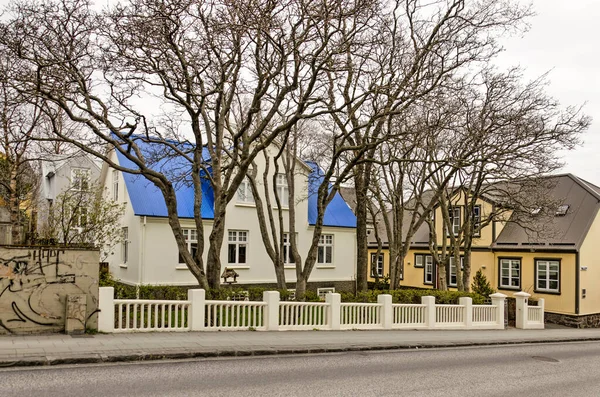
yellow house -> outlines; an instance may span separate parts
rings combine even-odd
[[[544,298],[546,303],[546,320],[583,327],[600,325],[600,262],[600,257],[595,250],[600,242],[600,188],[571,174],[548,177],[551,182],[546,192],[549,209],[533,208],[525,225],[522,217],[507,211],[502,219],[497,219],[482,227],[473,241],[471,257],[471,276],[481,269],[494,289],[510,296],[519,290],[531,293],[534,298]],[[425,223],[415,234],[404,262],[401,285],[422,288],[435,288],[437,281],[436,268],[429,246],[429,226]],[[372,232],[369,237],[370,260],[372,265],[368,275],[370,281],[375,281],[375,271],[381,277],[389,274],[389,252],[387,248],[387,238],[383,232],[382,240],[384,249],[377,258],[377,245]],[[461,192],[452,197],[452,226],[459,226],[464,219]],[[478,220],[484,219],[495,208],[492,200],[481,199],[476,202]],[[439,243],[448,236],[443,229],[440,207],[434,213],[434,222]],[[456,286],[456,271],[452,260],[446,269],[448,286]],[[378,230],[381,237],[382,229],[380,224]],[[535,235],[530,230],[537,230]]]

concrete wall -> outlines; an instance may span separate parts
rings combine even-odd
[[[65,325],[67,295],[85,294],[87,305],[85,327],[97,329],[98,281],[99,251],[91,250],[40,247],[14,247],[0,246],[0,334],[13,333],[43,333],[64,331]]]

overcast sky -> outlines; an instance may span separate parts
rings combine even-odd
[[[561,102],[564,106],[571,105],[576,106],[585,103],[585,113],[592,116],[594,120],[590,128],[583,137],[584,144],[576,150],[561,154],[566,164],[562,171],[572,173],[600,186],[600,133],[598,128],[600,117],[600,47],[597,43],[600,38],[600,0],[533,0],[534,9],[537,15],[530,20],[530,30],[523,36],[507,38],[502,42],[505,48],[496,63],[502,68],[519,65],[526,70],[525,76],[529,79],[534,79],[549,71],[550,85],[547,92]],[[0,6],[5,6],[10,0],[0,0]],[[105,3],[107,0],[96,0],[97,4]],[[531,0],[516,0],[529,4]]]
[[[548,93],[560,101],[562,105],[579,105],[585,103],[585,113],[593,117],[592,125],[583,137],[584,144],[575,150],[562,154],[566,164],[563,171],[572,173],[595,184],[600,185],[600,136],[598,128],[600,121],[600,47],[598,43],[600,36],[600,0],[534,0],[533,5],[537,15],[530,20],[530,30],[522,37],[511,38],[503,42],[506,50],[500,57],[497,63],[501,66],[521,65],[525,69],[527,78],[534,78],[550,71]],[[525,3],[530,1],[521,0]]]

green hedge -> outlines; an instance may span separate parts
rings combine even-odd
[[[402,289],[393,291],[381,290],[369,290],[365,292],[360,292],[356,295],[349,292],[341,292],[341,301],[346,302],[377,302],[378,294],[391,294],[394,303],[419,304],[422,296],[434,296],[437,304],[457,304],[460,297],[471,297],[474,304],[484,304],[485,297],[475,293],[452,291],[444,291],[429,289]],[[189,287],[177,286],[161,286],[141,285],[139,289],[139,299],[162,300],[186,300]],[[207,291],[206,298],[212,300],[244,300],[246,290],[250,301],[261,301],[263,297],[263,292],[271,289],[259,287],[252,287],[244,288],[235,286],[234,288],[226,287],[216,290]],[[120,283],[112,278],[108,272],[101,272],[99,283],[101,287],[108,286],[115,288],[115,299],[136,299],[137,295],[136,287]],[[305,301],[314,302],[320,301],[316,292],[308,290],[305,296]],[[287,290],[279,290],[281,299],[285,301],[290,300],[292,294]]]

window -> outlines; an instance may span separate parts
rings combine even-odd
[[[289,189],[287,179],[285,174],[278,174],[276,180],[276,191],[282,207],[289,207]]]
[[[333,264],[332,258],[333,250],[333,235],[328,234],[324,234],[320,236],[317,254],[317,263],[322,265],[327,264]]]
[[[71,180],[72,188],[79,191],[85,191],[89,189],[90,170],[82,168],[75,168],[71,170]]]
[[[79,228],[83,228],[87,223],[87,216],[88,212],[87,208],[83,207],[77,207],[79,208],[75,208],[73,218],[73,226]]]
[[[284,233],[283,236],[282,247],[283,263],[286,264],[294,264],[294,259],[291,252],[291,244],[288,233]]]
[[[430,255],[424,255],[424,284],[433,284],[434,278],[434,274],[433,257]]]
[[[196,255],[198,247],[197,240],[198,238],[196,229],[182,229],[188,252],[194,256]],[[180,252],[179,254],[178,263],[183,264],[186,262]]]
[[[549,292],[560,293],[560,262],[557,260],[536,260],[536,291],[545,292]]]
[[[228,231],[228,264],[247,264],[247,255],[248,233],[247,231]]]
[[[500,274],[499,281],[500,279],[499,286],[500,288],[513,289],[520,289],[521,267],[521,259],[504,258],[500,260],[500,264],[499,268]]]
[[[112,173],[113,194],[113,201],[118,201],[119,197],[118,192],[119,194],[119,174],[117,170],[113,170]]]
[[[457,271],[453,256],[452,255],[449,259],[448,285],[451,286],[457,286]],[[464,258],[462,255],[460,258],[460,262],[461,270],[465,269],[464,268]]]
[[[570,207],[571,206],[567,204],[565,205],[560,205],[557,210],[555,214],[557,216],[565,216],[567,213]]]
[[[123,226],[122,231],[123,238],[122,245],[122,263],[125,264],[128,262],[128,245],[129,241],[128,240],[128,228]]]
[[[474,236],[480,236],[481,218],[481,206],[476,204],[473,208],[473,228]]]
[[[423,254],[415,254],[415,258],[414,265],[415,268],[423,268],[424,266],[424,259],[425,255]]]
[[[461,211],[460,207],[450,207],[449,210],[450,225],[450,229],[455,236],[459,234],[461,225],[461,219],[460,217]]]
[[[376,253],[372,253],[371,256],[371,277],[375,277],[376,274],[377,276],[378,277],[383,277],[384,269],[384,255],[383,253],[378,255]]]
[[[241,203],[247,203],[254,204],[255,202],[252,191],[251,186],[250,180],[246,177],[242,182],[238,188],[237,193],[237,201]]]
[[[331,293],[335,293],[335,289],[334,287],[331,287],[327,288],[319,288],[317,289],[317,293],[320,299],[324,301],[326,297],[327,294]]]

